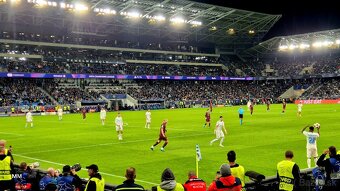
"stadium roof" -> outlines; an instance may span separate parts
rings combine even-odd
[[[339,48],[340,42],[340,29],[336,29],[334,30],[330,30],[322,31],[311,33],[297,34],[299,35],[281,36],[275,37],[260,43],[257,45],[242,52],[242,57],[263,57],[267,55],[277,54],[279,52],[302,52],[314,50],[315,51],[322,49],[329,48]]]
[[[165,1],[154,0],[88,0],[87,5],[91,13],[82,16],[72,17],[67,14],[62,14],[60,10],[52,10],[48,7],[48,11],[41,9],[24,13],[22,9],[14,12],[13,9],[0,5],[0,11],[9,15],[16,15],[16,21],[20,20],[27,23],[34,22],[33,24],[38,25],[43,23],[71,27],[73,32],[82,34],[105,35],[131,34],[141,36],[149,35],[162,39],[177,41],[206,42],[211,42],[217,44],[226,51],[237,52],[253,46],[261,41],[263,37],[268,31],[282,16],[255,12],[207,4],[184,0],[163,0]],[[169,25],[169,19],[177,16],[182,17],[189,23],[193,21],[201,22],[201,25],[193,27],[193,25],[188,24],[184,27],[176,27]],[[123,12],[136,11],[142,15],[142,21],[133,22],[125,18]],[[166,18],[167,24],[151,24],[148,21],[148,16],[154,16],[161,13]],[[98,16],[92,11],[95,9],[105,9],[107,8],[114,10],[118,14],[110,16],[109,20],[107,16]],[[100,19],[97,17],[105,17],[105,19]],[[63,21],[57,21],[59,17]],[[8,17],[0,17],[7,19]],[[31,19],[28,17],[36,17]]]

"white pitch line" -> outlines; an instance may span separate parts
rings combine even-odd
[[[66,164],[59,163],[47,160],[45,160],[37,158],[30,157],[19,154],[14,154],[12,155],[16,156],[29,159],[37,161],[39,161],[47,163],[61,166],[65,166]],[[99,173],[105,175],[109,176],[114,177],[125,179],[127,178],[123,176],[120,176],[104,172],[99,171],[101,172]],[[142,180],[135,179],[136,181],[145,183],[153,185],[157,185],[159,183],[155,183]],[[83,171],[87,171],[87,170],[82,168],[81,170]]]
[[[0,132],[0,134],[14,135],[17,136],[25,136],[22,134],[10,133],[4,132]]]
[[[59,149],[45,150],[31,152],[21,153],[22,155],[33,154],[44,153],[60,151],[73,150],[77,149],[88,148],[102,146],[116,145],[121,144],[126,144],[140,142],[150,141],[154,141],[156,139],[142,139],[144,140],[129,141],[123,142],[105,143],[90,145],[74,147],[62,148]],[[212,133],[202,133],[200,134],[195,134],[183,136],[175,136],[170,138],[176,138],[191,137],[203,135],[209,135]]]

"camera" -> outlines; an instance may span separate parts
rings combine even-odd
[[[75,170],[77,172],[81,170],[81,165],[78,163],[74,164],[72,167],[71,165],[71,169]]]
[[[39,162],[35,162],[29,165],[31,169],[32,167],[32,169],[40,167],[40,163]]]

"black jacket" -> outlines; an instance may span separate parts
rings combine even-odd
[[[134,180],[128,179],[130,180],[126,180],[123,182],[124,183],[115,187],[114,191],[144,191],[144,188],[140,185],[134,183]]]

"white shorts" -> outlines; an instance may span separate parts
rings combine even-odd
[[[58,116],[62,116],[63,114],[62,113],[58,113]]]
[[[107,118],[105,117],[100,117],[101,120],[105,120]]]
[[[30,123],[34,122],[32,121],[34,120],[28,120],[25,122]]]
[[[302,110],[303,109],[298,109],[298,112],[301,112]]]
[[[116,125],[116,131],[123,131],[123,126],[122,125],[120,126]]]
[[[317,150],[317,148],[307,148],[307,158],[313,158],[311,157],[315,158],[318,157]]]
[[[146,119],[146,123],[151,123],[151,119]]]
[[[224,136],[224,135],[223,131],[216,131],[216,137],[217,139],[225,137]]]

